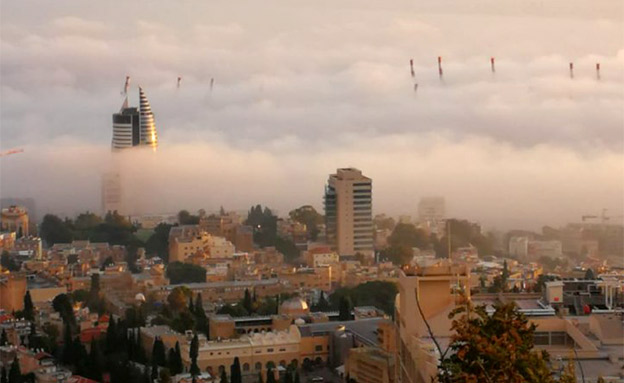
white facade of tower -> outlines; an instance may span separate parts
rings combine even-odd
[[[155,149],[158,145],[158,141],[154,119],[150,104],[142,88],[139,86],[140,106],[139,110],[140,112],[140,145],[146,145],[150,146]]]

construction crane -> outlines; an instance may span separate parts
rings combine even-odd
[[[14,154],[21,153],[23,152],[23,149],[19,148],[15,148],[17,149],[12,149],[0,152],[0,157],[2,157]]]
[[[615,218],[622,218],[622,216],[607,216],[606,212],[609,210],[605,208],[603,208],[601,214],[599,215],[584,215],[580,218],[582,218],[582,222],[584,222],[590,219],[596,219],[600,218],[603,224],[609,221],[610,219]]]

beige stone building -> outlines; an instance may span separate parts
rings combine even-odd
[[[296,325],[292,325],[284,331],[277,331],[247,334],[235,339],[231,339],[208,341],[204,338],[200,338],[198,364],[201,370],[208,372],[214,376],[219,376],[223,369],[229,373],[229,369],[235,357],[239,358],[243,375],[261,373],[265,375],[269,366],[275,370],[278,366],[285,367],[293,362],[300,364],[300,355],[301,335]],[[189,353],[190,341],[182,346],[182,358],[184,365],[188,368],[191,364]]]
[[[22,275],[14,273],[10,273],[6,274],[0,274],[0,309],[4,310],[8,312],[18,311],[23,309],[23,301],[26,290],[26,277]]]
[[[29,236],[29,221],[28,214],[25,208],[21,206],[12,205],[12,206],[2,209],[0,217],[0,226],[3,231],[16,232],[20,236]]]
[[[235,249],[234,245],[229,241],[222,237],[213,236],[204,230],[198,225],[184,225],[182,226],[172,227],[169,234],[169,258],[170,262],[178,261],[183,262],[188,258],[198,254],[208,256],[212,258],[230,258],[234,255]]]
[[[364,176],[360,170],[353,168],[343,168],[337,170],[336,174],[330,174],[326,187],[324,200],[326,220],[326,238],[329,244],[335,247],[339,255],[353,255],[360,253],[372,257],[373,253],[372,189],[372,180]]]
[[[417,267],[401,270],[399,280],[399,293],[396,299],[395,323],[397,331],[396,370],[397,382],[414,383],[428,383],[438,372],[439,353],[426,327],[425,318],[431,327],[431,331],[444,350],[451,342],[451,322],[447,314],[468,298],[476,305],[484,305],[487,312],[493,313],[495,303],[515,302],[519,311],[525,314],[536,327],[534,338],[535,349],[547,351],[551,357],[551,366],[555,371],[573,355],[582,363],[587,381],[594,383],[599,376],[605,377],[606,381],[622,381],[619,361],[624,357],[621,346],[624,342],[624,326],[621,313],[610,311],[608,313],[569,317],[555,315],[555,311],[549,302],[560,302],[562,293],[560,283],[552,282],[549,290],[545,295],[545,301],[531,294],[489,294],[470,296],[470,273],[466,264],[455,264],[445,260],[427,267]]]

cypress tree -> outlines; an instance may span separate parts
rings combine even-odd
[[[298,371],[294,371],[294,383],[300,383],[300,375]]]
[[[22,379],[21,371],[20,369],[19,362],[16,355],[13,361],[10,368],[8,376],[8,382],[11,383],[21,383]]]
[[[64,340],[62,352],[62,363],[66,365],[71,365],[75,359],[74,360],[73,347],[73,341],[72,337],[71,328],[69,322],[65,322],[64,336]]]
[[[249,315],[251,315],[253,311],[252,300],[251,295],[248,289],[245,289],[243,301],[243,306]]]
[[[117,333],[117,328],[115,319],[111,316],[108,327],[107,326],[106,341],[106,351],[107,353],[111,353],[116,349],[117,345],[118,334]]]
[[[189,298],[189,311],[191,314],[195,314],[195,309],[193,301],[192,294],[191,295]]]
[[[161,338],[156,338],[153,345],[152,356],[152,360],[154,360],[158,366],[163,367],[167,366],[166,365],[166,353],[164,344]]]
[[[227,375],[224,368],[224,370],[222,370],[220,378],[220,383],[228,383],[228,380]]]
[[[230,368],[230,379],[231,383],[242,383],[242,378],[241,367],[240,362],[238,357],[235,357],[233,363]]]
[[[0,383],[8,383],[8,378],[6,369],[3,365],[0,371]]]
[[[263,376],[262,378],[262,373],[260,372],[258,372],[258,379],[257,383],[264,383]]]
[[[34,308],[33,304],[29,290],[25,293],[24,300],[24,307],[23,312],[24,318],[31,321],[34,320]]]
[[[189,356],[191,360],[190,372],[193,377],[199,375],[200,371],[199,366],[198,368],[197,362],[199,347],[199,343],[197,334],[195,334],[191,342],[189,352]]]
[[[349,298],[350,297],[341,297],[339,303],[339,320],[342,321],[350,320],[351,318],[351,302]]]
[[[0,346],[3,346],[8,345],[8,337],[6,332],[4,328],[3,327],[2,332],[0,335]]]
[[[104,359],[98,343],[95,339],[91,341],[91,348],[88,359],[89,372],[88,377],[99,382],[101,380],[104,367]]]
[[[197,294],[195,302],[195,312],[197,316],[204,316],[205,318],[205,312],[203,306],[203,302],[201,292]]]
[[[184,368],[182,360],[181,355],[180,345],[179,342],[176,342],[175,349],[175,372],[172,371],[172,374],[178,374],[183,372]]]
[[[277,383],[275,377],[272,366],[271,368],[270,366],[267,371],[267,379],[266,383]]]
[[[151,371],[151,380],[154,381],[157,379],[158,379],[158,366],[154,359],[152,360]]]

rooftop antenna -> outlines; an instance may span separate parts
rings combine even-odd
[[[491,68],[491,72],[494,73],[496,72],[495,67],[495,58],[493,57],[490,58]]]
[[[570,78],[573,79],[574,79],[574,66],[573,62],[570,62],[569,65]]]
[[[596,63],[596,79],[599,80],[600,80],[601,76],[600,78],[600,63]]]
[[[438,65],[439,77],[441,80],[443,76],[442,61],[442,57],[440,56],[438,56]]]

